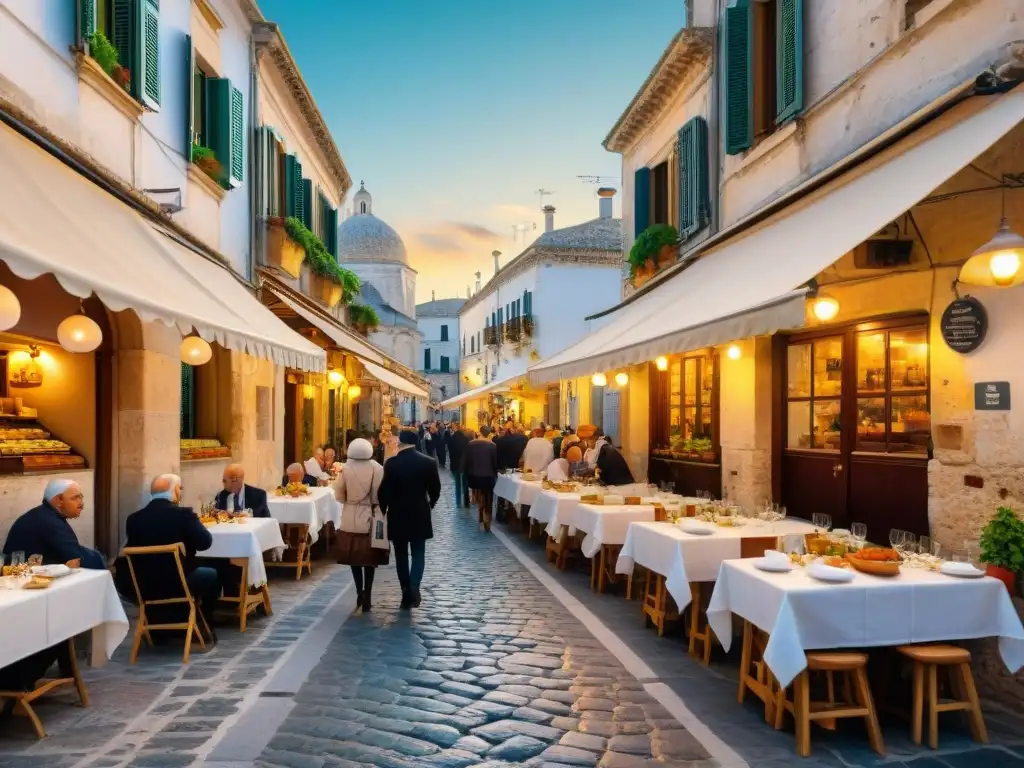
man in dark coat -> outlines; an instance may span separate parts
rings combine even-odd
[[[196,560],[197,553],[209,549],[213,542],[211,533],[200,521],[192,508],[179,506],[182,490],[180,477],[168,474],[156,477],[151,486],[151,500],[145,507],[129,516],[126,521],[126,547],[164,546],[177,543],[184,544],[185,550],[182,564],[189,590],[206,619],[208,625],[212,625],[213,610],[221,594],[222,582],[221,574],[213,566],[199,565]],[[172,557],[148,556],[133,559],[135,577],[145,600],[157,600],[181,596],[180,581]],[[119,592],[134,603],[137,599],[127,562],[122,558],[117,562],[116,581]],[[161,616],[149,616],[160,624]],[[216,641],[211,629],[211,640]]]
[[[267,492],[261,489],[244,483],[244,468],[239,464],[231,464],[224,471],[222,480],[224,488],[217,495],[215,499],[216,509],[221,510],[239,512],[246,509],[252,510],[253,517],[271,518],[267,500]]]
[[[447,428],[440,422],[435,425],[435,429],[432,435],[435,452],[440,468],[445,468],[447,457]]]
[[[451,471],[454,479],[455,497],[456,506],[469,506],[469,490],[465,468],[465,457],[470,438],[457,424],[453,424],[447,440]]]
[[[527,436],[517,429],[510,421],[506,426],[505,433],[495,440],[498,452],[499,467],[503,470],[509,470],[516,469],[519,465],[528,440]]]
[[[633,484],[635,481],[627,462],[619,450],[610,443],[606,443],[601,448],[596,461],[596,466],[600,473],[599,479],[602,484],[613,486]]]
[[[399,436],[400,446],[398,454],[389,459],[384,466],[384,476],[378,493],[381,510],[386,516],[389,537],[394,547],[396,568],[402,589],[402,608],[419,607],[421,603],[420,587],[425,565],[425,542],[433,537],[431,513],[440,496],[441,485],[436,461],[416,450],[417,434],[410,430],[403,430]]]
[[[498,448],[489,438],[491,433],[490,427],[484,425],[480,430],[480,437],[468,443],[464,462],[468,487],[478,493],[479,521],[485,531],[490,531],[494,489],[499,471]]]

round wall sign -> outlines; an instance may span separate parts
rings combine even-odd
[[[968,296],[954,300],[946,309],[941,316],[941,333],[946,344],[955,351],[964,354],[971,352],[978,348],[984,340],[987,329],[987,314],[982,304],[975,298]]]

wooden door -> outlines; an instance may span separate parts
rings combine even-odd
[[[297,383],[286,381],[285,385],[284,404],[284,463],[286,467],[297,460],[296,425],[297,420],[296,405],[298,394]]]

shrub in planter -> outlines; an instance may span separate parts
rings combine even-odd
[[[640,234],[635,241],[630,251],[629,258],[631,277],[640,272],[649,261],[656,267],[664,264],[665,260],[662,252],[665,247],[671,249],[672,258],[674,258],[674,250],[679,240],[678,232],[674,227],[664,224],[656,224],[649,227]]]
[[[193,144],[191,151],[191,162],[219,184],[223,184],[224,178],[224,170],[223,166],[217,158],[214,151],[207,147],[197,144]]]
[[[285,220],[285,229],[289,237],[305,250],[305,262],[313,274],[321,277],[342,288],[341,302],[349,305],[361,289],[359,278],[349,270],[342,268],[317,236],[306,227],[298,218],[290,217]]]
[[[1009,507],[1000,507],[984,528],[980,537],[981,559],[987,566],[988,574],[1002,580],[1012,595],[1016,593],[1017,574],[1024,570],[1024,524]]]
[[[124,87],[123,83],[115,76],[115,69],[121,69],[119,62],[119,55],[117,49],[107,37],[101,32],[95,32],[89,38],[89,54],[105,73]]]
[[[353,303],[347,309],[348,323],[364,335],[370,331],[379,327],[380,323],[379,317],[373,307],[358,303]]]

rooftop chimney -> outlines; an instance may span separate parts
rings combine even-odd
[[[466,289],[467,287],[467,299],[471,298],[472,294],[470,285],[467,284]]]
[[[432,298],[431,299],[432,302],[436,300],[435,292],[436,291],[432,290],[431,295]]]
[[[599,199],[599,217],[602,219],[611,219],[613,215],[613,198],[617,192],[614,188],[604,187],[600,187],[597,192]]]
[[[551,205],[546,205],[541,209],[545,216],[545,232],[551,232],[554,228],[554,221],[555,207]]]
[[[475,289],[475,293],[479,293],[481,289],[481,272],[475,272],[476,282]]]
[[[495,249],[492,253],[494,264],[494,274],[496,275],[500,268],[500,258],[501,252]]]

